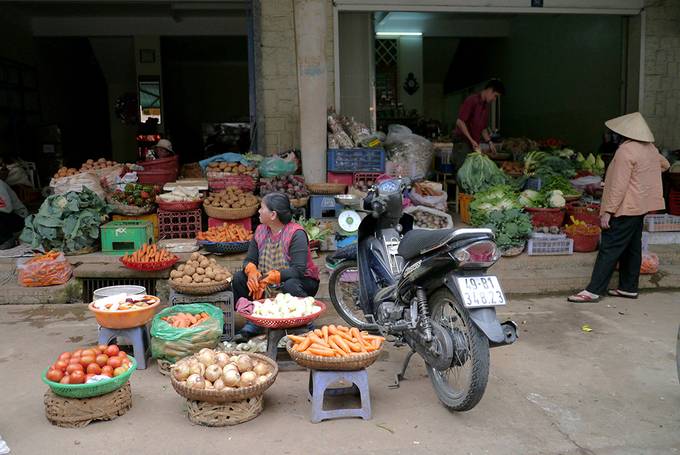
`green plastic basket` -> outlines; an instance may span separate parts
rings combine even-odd
[[[42,373],[42,379],[51,389],[57,395],[70,398],[88,398],[103,395],[115,391],[124,385],[129,379],[132,373],[137,367],[137,363],[134,357],[127,355],[131,362],[131,367],[124,373],[119,376],[106,380],[90,384],[63,384],[50,381],[46,377],[49,367]]]

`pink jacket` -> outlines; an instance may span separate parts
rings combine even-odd
[[[608,212],[616,216],[632,216],[643,215],[649,212],[664,209],[665,205],[663,194],[661,173],[669,168],[670,164],[659,152],[654,144],[634,141],[627,141],[620,145],[606,173],[604,189],[600,214]]]

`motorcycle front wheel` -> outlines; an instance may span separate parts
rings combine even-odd
[[[488,339],[470,319],[468,311],[458,302],[450,291],[444,288],[437,291],[429,299],[429,305],[432,319],[441,325],[452,334],[457,348],[451,365],[448,369],[442,370],[426,365],[427,370],[438,398],[444,406],[453,411],[468,411],[478,404],[484,394],[488,379],[489,367],[490,360]]]
[[[338,264],[331,274],[329,280],[329,290],[330,298],[337,312],[348,324],[361,330],[374,330],[376,326],[367,321],[359,305],[359,273],[356,261],[347,260]]]

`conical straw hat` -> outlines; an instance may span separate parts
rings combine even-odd
[[[638,111],[630,114],[625,115],[606,121],[605,124],[609,129],[621,135],[633,140],[644,142],[654,142],[654,136],[642,115]]]

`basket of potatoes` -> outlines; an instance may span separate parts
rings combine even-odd
[[[259,207],[259,200],[251,193],[245,192],[235,187],[228,187],[222,191],[210,193],[203,203],[207,215],[214,218],[225,220],[231,220],[247,218],[253,216],[257,211]]]
[[[199,295],[207,295],[222,291],[228,288],[230,284],[232,275],[229,271],[217,263],[214,258],[208,258],[194,251],[186,263],[181,265],[170,273],[169,285],[176,291],[184,294]]]

